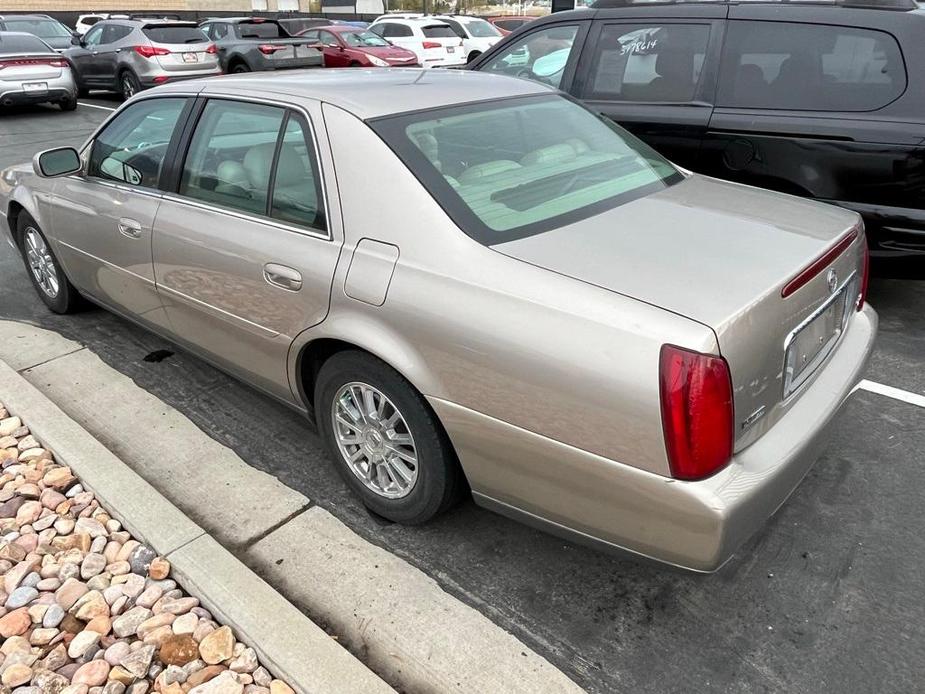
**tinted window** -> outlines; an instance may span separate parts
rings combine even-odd
[[[208,39],[202,30],[194,26],[157,26],[155,27],[147,27],[142,30],[145,36],[155,43],[168,44],[182,44],[206,42]]]
[[[243,22],[235,25],[236,34],[238,38],[253,39],[280,38],[289,36],[283,28],[274,22]]]
[[[493,23],[497,26],[505,30],[509,31],[513,31],[521,26],[525,23],[525,20],[498,20]]]
[[[71,32],[61,23],[51,19],[16,19],[10,18],[4,21],[8,31],[21,32],[29,33],[44,39],[66,37],[71,36]]]
[[[682,24],[644,25],[610,24],[604,27],[597,43],[585,98],[649,102],[687,102],[693,99],[698,85],[709,36],[708,25]]]
[[[463,39],[468,38],[466,33],[460,25],[460,23],[454,20],[443,20],[453,31],[456,36]],[[425,36],[426,34],[426,30],[425,28]]]
[[[410,26],[391,23],[384,23],[383,25],[370,27],[372,30],[384,37],[409,37],[413,36],[413,32]]]
[[[856,28],[792,23],[736,21],[729,23],[717,104],[723,106],[771,109],[837,111],[865,111],[877,109],[891,102],[906,89],[906,76],[902,55],[894,38],[885,32]]]
[[[207,103],[194,132],[184,166],[179,190],[180,194],[225,206],[259,214],[266,212],[270,172],[278,138],[285,112],[282,108],[223,100],[214,100]]]
[[[529,78],[558,88],[562,79],[566,65],[571,54],[578,29],[577,24],[552,27],[531,33],[510,44],[482,66],[482,70]]]
[[[433,25],[422,27],[423,35],[427,38],[458,38],[453,29],[447,25]]]
[[[130,27],[119,25],[105,25],[101,42],[101,44],[108,44],[113,43],[126,37],[132,32],[132,28]]]
[[[80,21],[84,24],[89,27],[94,25],[103,18],[96,16],[89,16],[84,18]]]
[[[134,186],[156,187],[168,145],[185,104],[185,98],[158,98],[144,101],[129,107],[120,113],[93,142],[88,169],[89,175],[130,184]]]
[[[464,231],[485,244],[498,243],[566,225],[673,184],[683,178],[668,162],[616,125],[561,95],[506,100],[498,104],[473,104],[377,119],[370,123],[401,157],[423,184]]]
[[[322,230],[326,230],[326,223],[315,151],[307,127],[300,118],[292,116],[288,121],[276,164],[271,209],[271,216],[283,221]]]
[[[53,50],[40,39],[34,36],[28,35],[21,35],[7,34],[5,35],[0,35],[0,55],[5,54],[28,53],[47,53]]]

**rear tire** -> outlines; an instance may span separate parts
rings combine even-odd
[[[27,212],[20,212],[17,222],[17,237],[19,241],[21,254],[29,277],[40,298],[51,311],[62,314],[75,312],[80,307],[80,297],[77,291],[69,281],[43,233],[34,220]]]
[[[318,428],[340,474],[369,510],[391,521],[411,525],[424,523],[450,507],[458,500],[465,483],[451,443],[426,401],[404,377],[379,359],[361,351],[347,351],[334,354],[321,367],[315,384],[314,403]],[[353,393],[363,394],[364,389],[372,392],[370,404],[360,411],[351,404],[366,401]]]
[[[482,51],[471,51],[467,58],[467,64],[472,62],[481,55]]]
[[[79,87],[77,91],[77,98],[88,98],[90,94],[90,90],[85,87]]]
[[[231,73],[236,74],[240,74],[252,72],[250,68],[246,63],[242,62],[236,62],[230,70]]]
[[[130,71],[126,70],[120,74],[119,83],[119,91],[124,102],[142,90],[139,79]]]
[[[78,105],[77,97],[71,97],[66,99],[59,102],[59,106],[62,111],[75,111]]]

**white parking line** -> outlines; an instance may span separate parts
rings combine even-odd
[[[103,110],[112,111],[116,110],[115,108],[102,106],[83,102],[79,102],[79,105]]]
[[[925,408],[925,396],[914,393],[890,386],[871,381],[864,379],[854,389],[861,389],[905,402],[920,407]]]

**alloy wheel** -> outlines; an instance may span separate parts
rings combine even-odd
[[[402,414],[388,397],[373,386],[360,382],[349,382],[339,389],[332,403],[332,424],[338,449],[351,472],[369,489],[378,495],[388,499],[398,499],[407,496],[413,489],[418,477],[419,466],[413,436]]]
[[[27,227],[24,234],[27,260],[32,273],[38,285],[47,296],[53,299],[57,297],[59,290],[59,278],[50,252],[41,234],[34,227]]]
[[[126,73],[122,78],[122,91],[123,95],[126,100],[130,98],[135,95],[136,91],[134,83],[131,77]]]

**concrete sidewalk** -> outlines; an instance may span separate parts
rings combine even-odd
[[[0,357],[213,537],[217,552],[222,547],[252,568],[306,614],[327,626],[345,646],[390,684],[407,692],[578,692],[582,690],[547,661],[478,612],[446,593],[435,581],[401,559],[362,539],[324,509],[270,476],[251,467],[233,452],[212,440],[185,417],[139,387],[78,344],[55,333],[20,323],[0,321]],[[208,572],[188,576],[193,585]]]

